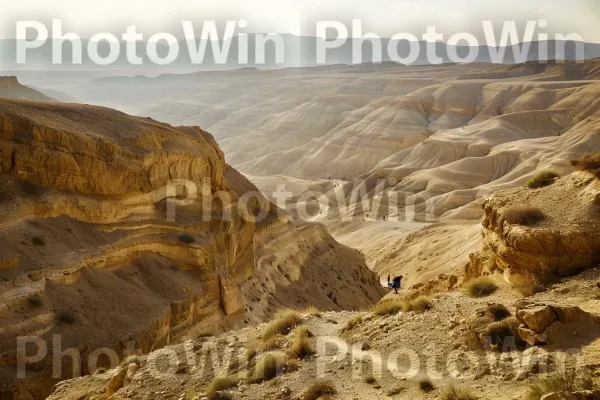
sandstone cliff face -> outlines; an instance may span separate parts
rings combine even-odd
[[[0,76],[0,98],[6,98],[23,99],[39,101],[49,102],[58,101],[36,90],[20,84],[16,76]]]
[[[486,264],[493,264],[504,271],[506,277],[515,285],[526,285],[555,276],[565,276],[596,265],[600,262],[600,207],[597,200],[600,193],[600,182],[589,173],[577,172],[558,180],[550,186],[538,189],[532,189],[524,187],[498,192],[485,201],[483,206],[485,214],[482,221],[483,251],[473,255],[467,269],[467,275],[475,276],[481,274]],[[540,221],[524,225],[509,220],[506,216],[508,212],[526,208],[540,211],[544,215]]]
[[[1,395],[19,398],[44,398],[58,380],[92,372],[86,361],[97,348],[108,348],[122,356],[131,344],[144,353],[184,338],[264,321],[281,306],[301,308],[313,304],[326,309],[363,308],[382,297],[376,277],[367,269],[363,255],[337,244],[319,224],[296,226],[258,193],[253,185],[225,163],[224,157],[211,135],[198,128],[176,127],[98,107],[0,100],[0,371],[2,378]],[[27,378],[15,380],[16,338],[29,335],[40,337],[49,347],[47,358],[26,364]],[[60,348],[77,348],[82,356],[82,365],[71,366],[67,360],[61,376],[50,379],[54,335],[61,335]],[[315,286],[320,279],[331,272],[353,278],[327,281],[333,284],[326,291]]]

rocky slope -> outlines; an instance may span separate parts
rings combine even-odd
[[[38,90],[20,84],[17,78],[13,76],[0,76],[0,98],[22,99],[29,100],[49,102],[55,102],[56,100],[47,96]]]
[[[281,306],[301,308],[312,304],[330,310],[365,308],[380,299],[381,292],[375,276],[367,269],[363,255],[335,242],[319,224],[292,223],[286,215],[267,201],[250,182],[226,164],[223,155],[212,136],[198,127],[175,127],[146,118],[136,118],[107,108],[0,99],[0,249],[0,372],[2,376],[1,395],[19,399],[44,398],[58,380],[91,372],[86,362],[95,349],[107,348],[122,356],[131,345],[143,353],[183,339],[256,323],[268,318]],[[26,379],[15,380],[18,336],[36,336],[49,345],[48,356],[26,363]],[[53,335],[61,335],[60,349],[79,349],[82,365],[63,362],[62,375],[52,377]]]

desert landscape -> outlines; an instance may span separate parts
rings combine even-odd
[[[177,400],[262,399],[315,400],[319,399],[566,400],[600,399],[600,70],[600,59],[588,58],[581,62],[447,63],[440,65],[404,65],[388,62],[263,69],[251,67],[214,71],[137,75],[106,72],[38,75],[26,70],[0,79],[0,400],[169,399]],[[400,288],[388,287],[395,277],[402,277]]]

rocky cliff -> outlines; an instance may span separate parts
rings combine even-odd
[[[47,96],[39,91],[26,86],[22,85],[15,76],[0,76],[0,98],[22,99],[39,101],[50,102],[55,102],[56,100]]]
[[[483,273],[486,268],[500,268],[510,282],[517,286],[527,288],[558,276],[566,276],[590,267],[596,266],[600,260],[600,181],[588,172],[577,172],[559,179],[550,186],[534,189],[523,187],[497,192],[483,203],[484,215],[482,223],[483,250],[471,255],[471,260],[467,268],[467,275],[473,276]]]
[[[374,303],[382,296],[376,276],[367,269],[363,255],[336,243],[319,224],[294,225],[285,214],[269,203],[251,183],[225,163],[224,156],[211,135],[196,127],[177,127],[99,107],[0,100],[0,372],[2,379],[1,395],[10,398],[44,398],[58,380],[92,372],[87,362],[97,349],[106,348],[121,356],[133,348],[144,353],[179,340],[255,323],[270,317],[280,306],[299,308],[314,305],[324,309],[358,309]],[[15,379],[18,356],[17,337],[36,336],[48,347],[47,356],[25,362],[25,379]],[[82,362],[73,364],[66,358],[60,375],[51,377],[53,352],[77,348]],[[340,277],[320,284],[329,275]],[[100,359],[98,367],[109,361]]]

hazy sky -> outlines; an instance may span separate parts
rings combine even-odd
[[[181,37],[181,20],[191,20],[200,27],[205,20],[233,20],[242,18],[248,21],[246,32],[272,32],[314,35],[316,20],[333,20],[348,21],[356,17],[363,21],[363,33],[370,32],[387,37],[399,32],[412,32],[420,35],[428,25],[436,25],[438,30],[448,36],[457,32],[469,32],[481,37],[481,21],[525,20],[545,18],[548,22],[547,33],[578,33],[588,42],[600,42],[600,0],[16,0],[0,0],[3,4],[0,16],[0,37],[15,37],[16,20],[38,20],[48,24],[52,18],[61,18],[64,32],[74,32],[85,38],[99,32],[112,32],[120,35],[128,25],[135,25],[140,32],[148,36],[158,32],[168,32]]]

